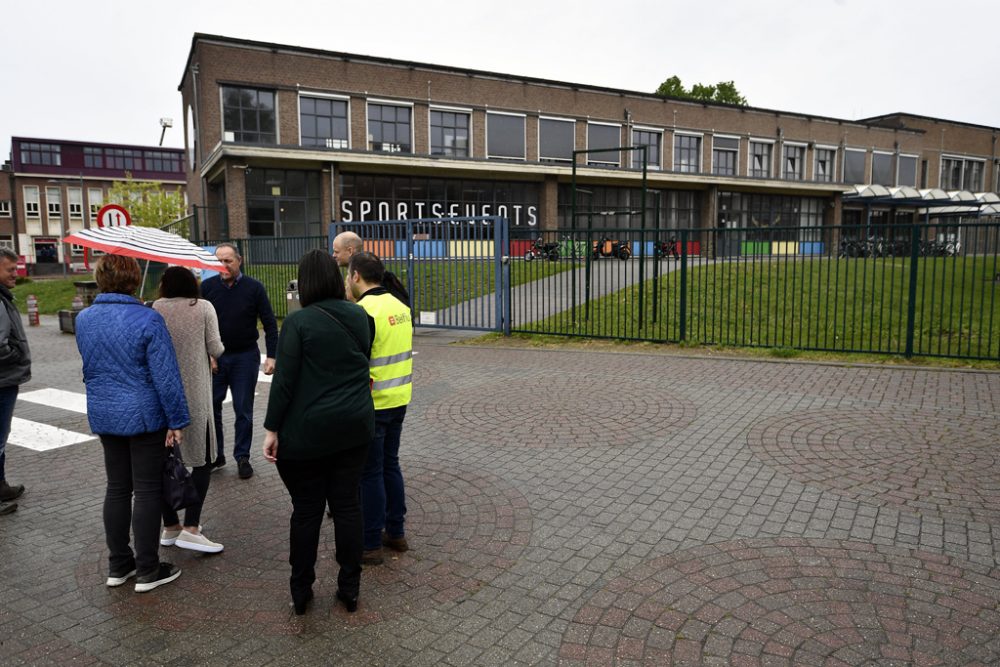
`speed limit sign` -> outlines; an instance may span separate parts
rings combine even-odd
[[[97,218],[97,226],[102,227],[126,226],[131,224],[131,219],[127,210],[122,206],[115,204],[107,204],[98,211]]]

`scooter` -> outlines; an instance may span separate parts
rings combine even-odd
[[[595,242],[593,249],[593,258],[608,257],[616,257],[623,261],[629,259],[631,255],[630,243],[626,240],[616,240],[606,237],[602,237],[599,241]]]

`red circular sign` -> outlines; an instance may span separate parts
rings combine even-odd
[[[116,204],[107,204],[98,211],[97,218],[97,225],[100,227],[125,226],[131,225],[131,218],[129,212],[123,207]]]

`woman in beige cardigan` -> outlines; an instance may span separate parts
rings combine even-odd
[[[210,303],[199,298],[198,282],[189,269],[182,267],[170,267],[164,273],[160,283],[159,298],[152,305],[163,317],[173,342],[192,422],[184,431],[181,452],[185,465],[192,467],[192,476],[201,500],[197,505],[186,508],[183,527],[176,511],[168,507],[163,508],[163,527],[160,542],[163,546],[174,546],[205,553],[217,553],[223,551],[223,545],[209,539],[201,532],[200,517],[203,503],[208,490],[212,462],[216,448],[212,398],[212,373],[216,367],[216,360],[225,351],[220,336],[216,311]]]

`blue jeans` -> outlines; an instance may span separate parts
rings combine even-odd
[[[401,432],[407,406],[375,411],[375,432],[370,444],[361,483],[361,494],[364,519],[364,550],[380,549],[383,529],[391,537],[404,537],[404,521],[406,512],[404,483],[399,463],[399,453]]]
[[[213,405],[217,442],[218,456],[225,456],[222,417],[222,406],[228,389],[232,391],[233,406],[235,418],[234,458],[239,459],[250,455],[252,437],[254,392],[260,367],[260,352],[254,348],[246,351],[232,353],[226,352],[218,360],[218,372],[213,375]]]
[[[13,386],[0,388],[0,482],[5,481],[5,451],[7,440],[9,436],[11,428],[13,413],[20,386],[15,385]]]

